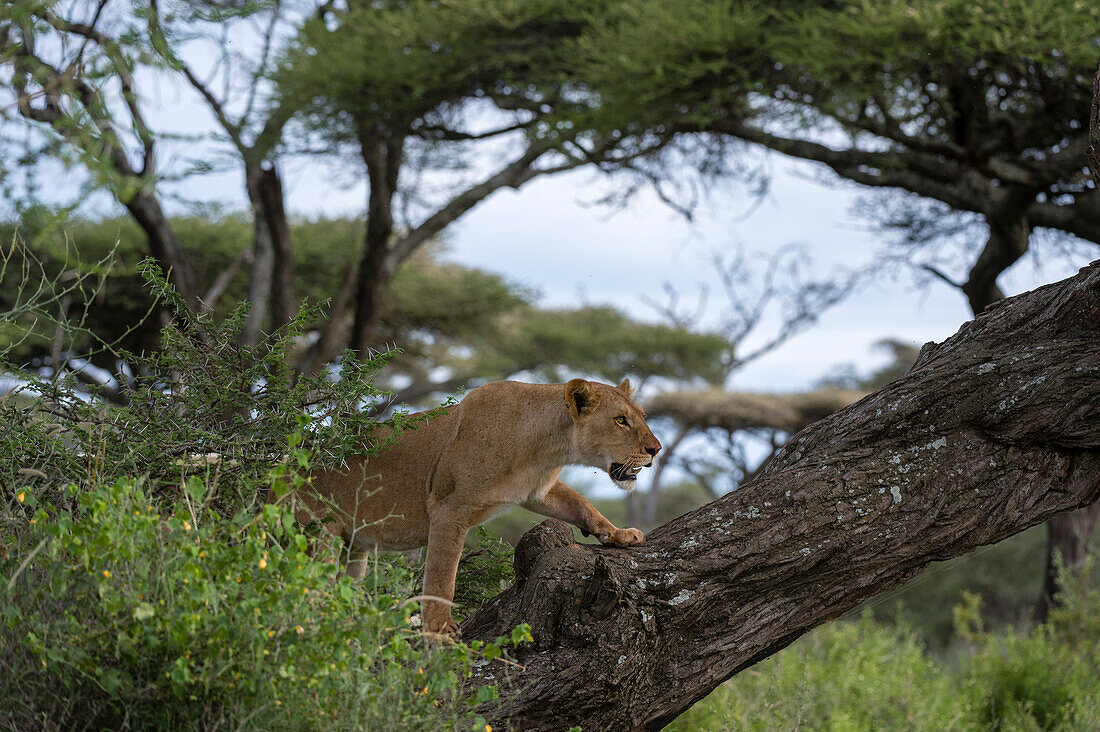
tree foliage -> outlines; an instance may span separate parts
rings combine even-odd
[[[1100,10],[1085,2],[964,2],[957,0],[912,4],[891,0],[849,0],[830,4],[787,2],[765,8],[750,2],[656,3],[610,19],[600,43],[587,46],[597,115],[606,114],[612,125],[627,117],[662,130],[711,133],[712,138],[757,143],[792,156],[822,163],[842,178],[869,186],[899,189],[920,197],[901,198],[875,212],[882,222],[902,229],[911,242],[941,246],[961,234],[973,272],[959,280],[976,312],[1000,296],[995,278],[1027,251],[1029,232],[1042,226],[1100,243],[1100,207],[1084,158]],[[643,38],[660,39],[647,45],[650,53],[629,57],[612,51]],[[973,229],[982,222],[990,228],[986,243]],[[968,250],[985,249],[981,259]]]
[[[523,374],[547,380],[560,380],[579,373],[611,381],[629,374],[640,382],[653,376],[683,384],[713,383],[722,378],[730,344],[719,334],[694,331],[684,326],[644,323],[609,307],[589,306],[548,310],[537,306],[537,293],[491,273],[449,262],[441,247],[427,247],[408,260],[386,286],[378,329],[380,341],[399,350],[381,370],[378,384],[398,393],[396,403],[419,402],[487,381]],[[12,275],[0,283],[0,307],[12,308],[28,283],[38,285],[54,277],[85,277],[81,289],[56,302],[50,320],[23,315],[1,336],[14,345],[8,358],[30,370],[59,368],[100,388],[100,396],[119,397],[122,392],[80,365],[87,363],[120,380],[154,366],[151,357],[164,347],[157,302],[140,271],[146,250],[140,230],[129,219],[69,220],[60,225],[48,211],[39,219],[24,217],[23,228],[1,227]],[[217,323],[235,311],[229,304],[247,299],[250,273],[239,265],[241,254],[250,251],[250,222],[242,216],[210,217],[197,216],[171,220],[196,266],[195,281],[203,291],[220,288],[218,306],[207,315]],[[362,222],[345,219],[298,221],[292,225],[295,259],[293,288],[305,304],[317,306],[329,299],[354,263]],[[303,336],[285,342],[290,363],[298,362],[309,345]],[[319,312],[311,309],[312,318],[295,326],[316,332],[325,324]],[[81,322],[80,328],[58,329],[57,317]],[[147,360],[128,358],[125,354],[147,354]],[[226,353],[230,363],[242,359]],[[26,268],[26,277],[14,276]]]

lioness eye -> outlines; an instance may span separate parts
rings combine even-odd
[[[628,421],[626,417],[621,415],[615,418],[615,422],[623,426],[628,426]]]

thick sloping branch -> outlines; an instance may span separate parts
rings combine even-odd
[[[619,549],[577,545],[563,526],[549,521],[526,535],[516,550],[517,583],[463,624],[466,638],[485,638],[527,621],[533,627],[534,645],[518,655],[526,670],[514,676],[515,689],[484,713],[522,729],[658,729],[726,679],[778,651],[809,630],[920,573],[930,562],[955,557],[1098,499],[1100,487],[1100,261],[1072,278],[996,304],[941,345],[928,344],[908,375],[798,433],[753,481],[737,491],[652,531],[643,547]],[[474,683],[502,672],[485,666]]]

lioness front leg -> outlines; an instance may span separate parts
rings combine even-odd
[[[426,597],[422,603],[423,628],[428,633],[454,634],[458,631],[451,617],[451,602],[454,596],[457,571],[469,524],[461,519],[441,511],[430,517],[429,535],[423,591]]]
[[[616,527],[593,506],[588,500],[559,480],[551,488],[541,500],[531,500],[521,504],[526,508],[546,516],[563,520],[594,536],[603,544],[615,546],[627,546],[643,544],[645,536],[640,530],[633,528],[620,529]]]

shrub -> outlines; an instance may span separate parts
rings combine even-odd
[[[235,346],[244,311],[239,307],[222,322],[186,311],[153,264],[143,268],[155,296],[176,312],[160,337],[168,347],[151,354],[126,354],[127,363],[140,367],[139,380],[120,407],[84,399],[68,380],[32,376],[0,400],[0,676],[0,729],[466,729],[484,721],[472,716],[459,686],[474,658],[499,659],[506,643],[450,644],[431,650],[409,620],[418,608],[403,599],[418,594],[416,574],[403,558],[377,557],[365,584],[336,579],[333,560],[281,506],[262,502],[270,488],[302,483],[301,471],[386,448],[368,437],[374,422],[363,409],[379,396],[370,379],[382,360],[343,359],[340,373],[290,378],[285,352],[312,314],[304,311],[287,330],[247,349]],[[44,290],[22,304],[17,317],[47,318],[55,296]],[[415,428],[415,420],[398,414],[392,422],[398,429]],[[486,701],[496,690],[485,686],[470,703]],[[530,633],[521,626],[509,641],[522,642]]]
[[[745,730],[875,730],[880,729],[945,730],[955,728],[966,707],[952,690],[951,682],[923,652],[923,648],[910,630],[881,625],[865,613],[858,621],[837,623],[821,628],[780,653],[743,672],[684,714],[670,729]]]
[[[8,579],[3,604],[5,705],[11,705],[1,720],[13,727],[179,729],[209,729],[227,726],[262,729],[438,729],[455,726],[462,709],[454,691],[468,652],[457,645],[429,653],[408,620],[415,607],[400,601],[416,590],[390,577],[395,594],[367,594],[346,579],[333,584],[335,565],[308,556],[308,539],[280,507],[268,504],[260,514],[242,513],[228,521],[194,512],[206,487],[200,480],[188,482],[189,499],[158,511],[138,480],[122,480],[89,488],[72,488],[77,510],[49,518],[48,507],[39,507],[22,544],[31,551],[9,553],[0,570]]]

